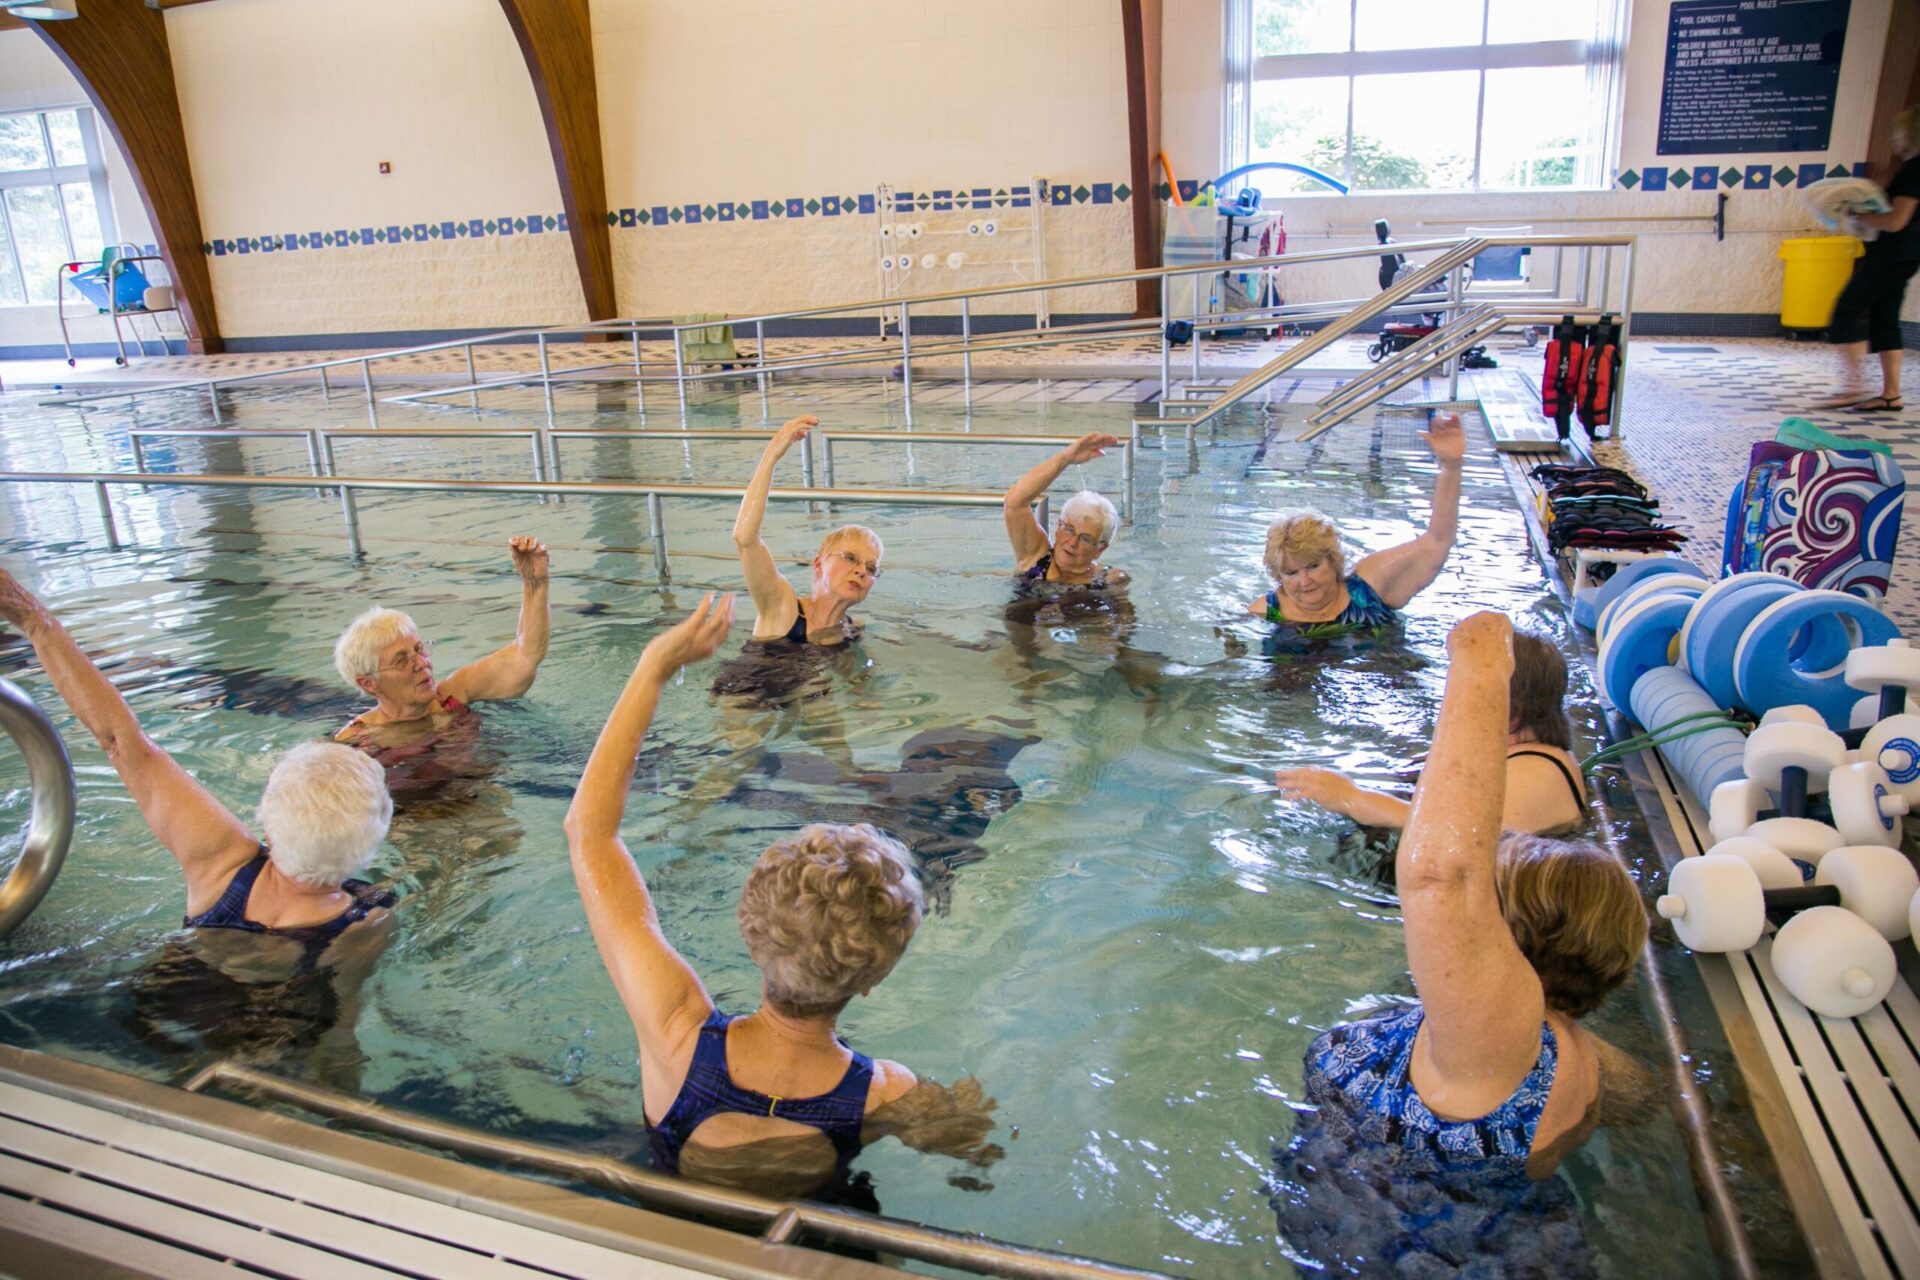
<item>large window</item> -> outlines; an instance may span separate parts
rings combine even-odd
[[[1358,190],[1456,191],[1603,186],[1622,46],[1623,0],[1228,0],[1227,134],[1233,162],[1286,161],[1319,169]],[[1265,190],[1326,190],[1310,179],[1266,173],[1252,180]]]
[[[101,151],[92,108],[81,107],[0,116],[0,305],[43,305],[57,301],[60,264],[83,259],[97,259],[105,246],[106,234],[114,225]]]

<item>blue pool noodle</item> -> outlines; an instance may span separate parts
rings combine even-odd
[[[1737,728],[1721,727],[1677,739],[1658,749],[1703,804],[1709,801],[1714,788],[1724,782],[1745,778],[1744,759],[1745,737]],[[1633,718],[1651,733],[1696,712],[1721,711],[1710,696],[1688,675],[1673,666],[1648,672],[1635,682],[1629,695]]]

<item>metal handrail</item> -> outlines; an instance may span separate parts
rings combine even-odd
[[[906,1221],[802,1201],[781,1201],[756,1194],[673,1177],[606,1156],[589,1156],[389,1108],[356,1096],[284,1079],[227,1060],[206,1066],[183,1085],[185,1092],[200,1093],[215,1085],[251,1092],[365,1129],[448,1151],[556,1175],[622,1195],[651,1208],[698,1215],[752,1228],[766,1243],[790,1245],[804,1232],[842,1245],[885,1252],[974,1274],[1025,1280],[1166,1280],[1159,1273],[1008,1243],[978,1234],[954,1232]]]
[[[1401,276],[1368,303],[1348,313],[1342,320],[1322,327],[1268,363],[1242,377],[1199,414],[1183,421],[1190,436],[1199,425],[1205,424],[1281,374],[1298,365],[1411,294],[1420,291],[1473,258],[1494,242],[1490,239],[1475,238],[1458,242],[1453,248]]]
[[[262,489],[338,490],[352,556],[363,556],[354,494],[359,491],[466,492],[560,496],[609,496],[645,498],[656,567],[663,581],[669,580],[663,506],[665,497],[741,501],[748,491],[739,487],[677,484],[556,481],[437,480],[339,476],[246,476],[205,474],[87,472],[0,472],[0,482],[83,484],[92,485],[110,549],[122,548],[107,491],[113,485]],[[986,508],[1003,508],[1003,493],[884,489],[829,489],[805,487],[768,489],[768,501]],[[1044,493],[1035,500],[1043,525],[1047,522],[1048,501]]]
[[[1356,415],[1414,379],[1435,371],[1447,362],[1505,327],[1507,322],[1499,315],[1488,315],[1473,321],[1444,327],[1435,333],[1445,335],[1441,342],[1424,350],[1416,357],[1394,367],[1389,376],[1362,395],[1338,406],[1313,415],[1308,426],[1295,437],[1295,443],[1311,441],[1324,432]]]
[[[11,681],[0,679],[0,724],[20,750],[28,766],[32,800],[22,852],[0,888],[0,937],[5,937],[31,914],[51,887],[62,866],[70,843],[75,819],[76,791],[72,766],[60,734],[32,698]]]

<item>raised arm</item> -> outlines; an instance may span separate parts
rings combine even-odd
[[[1396,857],[1396,883],[1402,906],[1410,970],[1425,1011],[1425,1033],[1415,1059],[1416,1085],[1433,1101],[1440,1086],[1449,1098],[1491,1109],[1523,1079],[1538,1055],[1545,1001],[1541,983],[1514,940],[1500,910],[1494,872],[1504,798],[1509,679],[1513,668],[1511,623],[1503,615],[1482,612],[1458,624],[1449,639],[1450,667],[1437,729]]]
[[[244,825],[144,733],[122,695],[86,656],[61,623],[11,574],[0,568],[0,615],[24,634],[56,690],[104,750],[154,834],[180,864],[188,879],[189,893],[225,879],[254,855],[258,843]]]
[[[1032,510],[1032,505],[1055,482],[1068,466],[1088,462],[1103,455],[1105,449],[1119,446],[1119,440],[1113,435],[1095,432],[1086,434],[1028,471],[1007,491],[1003,503],[1004,520],[1018,568],[1026,568],[1051,547],[1047,535]]]
[[[536,539],[525,535],[510,538],[511,559],[522,580],[522,600],[514,642],[456,671],[442,686],[446,695],[467,703],[516,698],[530,690],[548,647],[550,623],[549,608],[549,559],[547,547]]]
[[[781,634],[791,625],[798,612],[798,598],[779,570],[761,532],[775,467],[793,444],[804,439],[819,420],[812,415],[800,415],[784,423],[769,441],[753,474],[736,519],[733,535],[750,597],[757,612],[754,634],[763,636]]]
[[[712,1003],[694,972],[662,935],[648,888],[619,833],[639,747],[654,714],[664,685],[681,667],[711,656],[723,641],[733,620],[733,598],[708,595],[689,618],[649,642],[598,738],[564,822],[573,872],[597,947],[638,1035],[645,1073],[670,1067],[666,1060],[699,1029],[712,1010]]]
[[[1428,528],[1418,539],[1365,557],[1356,566],[1354,571],[1375,589],[1389,606],[1400,609],[1436,578],[1456,540],[1465,434],[1458,413],[1436,414],[1423,436],[1439,465]]]

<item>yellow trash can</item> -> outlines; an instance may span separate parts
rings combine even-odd
[[[1861,241],[1849,235],[1787,239],[1779,248],[1778,257],[1785,263],[1781,317],[1782,326],[1791,330],[1820,330],[1829,326],[1836,300],[1851,276],[1853,261],[1864,253]]]

